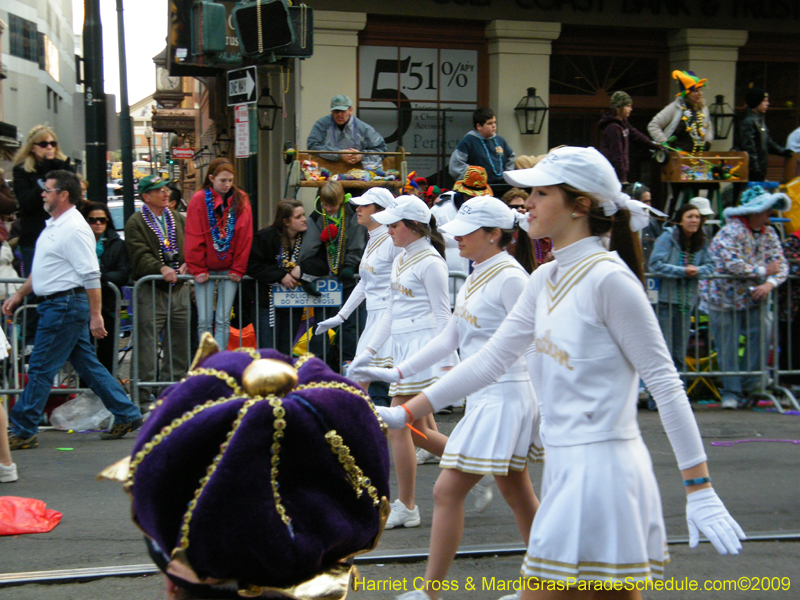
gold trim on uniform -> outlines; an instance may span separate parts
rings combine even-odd
[[[535,345],[537,354],[543,354],[551,357],[560,365],[566,366],[567,370],[573,370],[573,368],[569,363],[569,353],[561,349],[554,343],[550,339],[550,330],[547,330],[544,336],[539,338],[535,338]]]
[[[533,557],[526,553],[523,563],[523,574],[529,576],[526,570],[548,575],[556,575],[565,578],[574,578],[580,580],[599,578],[616,580],[629,578],[638,579],[645,579],[653,576],[663,578],[665,564],[671,561],[665,547],[665,555],[663,561],[651,559],[642,563],[625,563],[619,564],[583,561],[576,564]]]
[[[404,262],[402,255],[395,263],[395,271],[398,276],[415,264],[428,256],[439,256],[439,254],[431,249],[427,249],[413,256]]]
[[[547,280],[548,296],[548,315],[555,308],[572,288],[598,263],[604,261],[614,261],[607,253],[597,253],[588,256],[573,267],[566,273],[556,285],[552,284],[549,279]]]

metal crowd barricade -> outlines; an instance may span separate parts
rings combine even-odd
[[[715,339],[711,329],[712,307],[706,306],[702,293],[698,295],[698,301],[684,312],[681,303],[670,302],[661,296],[664,282],[670,279],[648,272],[647,277],[661,280],[661,285],[658,293],[661,303],[653,302],[656,312],[665,311],[670,325],[669,331],[663,331],[668,346],[672,352],[671,338],[674,333],[674,319],[684,319],[683,334],[685,360],[679,372],[686,383],[688,392],[692,391],[701,381],[708,390],[719,398],[716,381],[728,377],[741,377],[743,381],[743,395],[767,400],[781,413],[787,408],[800,411],[800,407],[792,389],[780,384],[781,377],[800,375],[800,369],[780,369],[779,357],[785,353],[790,368],[798,358],[793,350],[793,335],[779,336],[779,326],[792,330],[791,306],[781,306],[779,298],[788,298],[791,304],[791,294],[782,295],[780,287],[774,290],[753,309],[737,311],[718,311],[731,314],[732,328],[729,338],[736,349],[726,348],[721,352],[735,352],[737,364],[742,370],[724,370],[720,364],[721,340]],[[706,282],[715,279],[742,280],[738,276],[712,275]],[[800,277],[791,276],[784,286],[800,286]],[[758,384],[750,389],[744,389],[745,381],[756,379]],[[758,336],[758,344],[751,344],[746,335],[754,335],[755,331]],[[743,329],[732,313],[745,317]],[[781,324],[781,317],[788,314],[788,318]],[[753,280],[750,290],[760,282]]]
[[[2,381],[0,385],[0,395],[7,399],[8,395],[20,395],[24,390],[25,360],[27,347],[33,344],[34,338],[25,339],[28,323],[28,311],[38,310],[38,304],[34,303],[35,297],[29,294],[15,311],[10,320],[3,316],[4,331],[11,347],[7,361],[7,366],[0,370],[2,374]],[[120,318],[122,299],[120,290],[112,283],[106,283],[114,294],[115,302],[114,308],[115,322],[113,330],[108,332],[119,344],[120,334]],[[83,392],[87,389],[73,386],[53,388],[51,393],[70,394]],[[0,285],[8,284],[22,284],[27,280],[19,278],[1,278]],[[111,373],[113,377],[118,378],[119,365],[115,356]],[[64,374],[62,381],[68,381],[73,378],[74,368]],[[97,340],[92,338],[96,346]]]
[[[133,325],[132,344],[134,349],[131,360],[132,398],[138,399],[141,387],[152,389],[154,398],[158,395],[158,390],[183,377],[184,373],[173,372],[170,364],[165,364],[163,369],[156,371],[158,375],[155,380],[141,380],[140,375],[139,354],[136,350],[140,344],[139,318],[137,314],[139,308],[139,300],[143,286],[154,288],[157,282],[163,282],[163,278],[158,275],[144,277],[137,281],[133,289],[130,311]],[[234,304],[234,309],[238,315],[243,315],[249,311],[249,320],[252,324],[256,339],[256,346],[262,346],[259,342],[262,338],[261,323],[261,310],[269,310],[268,306],[261,307],[263,299],[266,306],[269,302],[262,298],[257,282],[249,277],[244,277],[238,285],[237,298]],[[322,319],[320,308],[314,306],[315,310],[313,322],[308,318],[295,323],[295,311],[289,310],[276,314],[276,318],[289,318],[289,330],[288,348],[293,349],[299,343],[308,348],[314,338],[314,328]],[[344,338],[340,326],[333,343],[328,342],[322,343],[322,351],[318,357],[343,374],[345,367],[343,358]],[[164,326],[162,344],[172,347],[172,343],[169,322],[172,311],[172,286],[168,295],[167,321]],[[354,314],[356,342],[361,335],[366,308],[363,302]],[[163,352],[159,350],[158,335],[154,331],[152,348],[142,350],[152,352],[158,367],[158,359]],[[244,328],[240,328],[237,336],[229,340],[229,347],[244,347]],[[185,347],[190,362],[194,354],[191,331],[185,340],[178,342]],[[266,343],[267,347],[279,347],[277,328],[272,329],[272,344]],[[156,309],[154,305],[143,309],[151,311],[149,323],[155,324]],[[228,275],[216,274],[209,277],[209,281],[224,281]],[[185,284],[193,280],[193,276],[181,275],[177,279]],[[330,352],[334,349],[338,351],[338,358],[330,365]],[[450,279],[464,280],[466,275],[454,272]]]

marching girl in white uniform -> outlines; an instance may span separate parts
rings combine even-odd
[[[538,503],[527,471],[527,462],[541,460],[543,452],[538,435],[538,409],[525,358],[520,356],[493,384],[468,396],[466,413],[449,437],[440,465],[443,469],[434,488],[434,509],[429,556],[425,576],[425,582],[444,580],[460,543],[464,525],[464,503],[468,493],[484,475],[493,475],[501,492],[512,510],[523,540],[527,540]],[[459,291],[454,313],[445,329],[421,350],[392,369],[363,368],[359,372],[366,378],[393,382],[413,374],[459,348],[464,360],[477,352],[489,339],[512,309],[528,282],[529,274],[503,249],[512,239],[518,214],[499,200],[490,196],[472,198],[464,203],[454,219],[441,227],[441,231],[455,237],[462,256],[474,262],[474,269]],[[431,589],[426,593],[413,591],[398,597],[402,600],[438,598],[438,591]]]
[[[374,186],[361,196],[350,199],[350,203],[357,206],[356,211],[358,224],[366,227],[369,233],[369,238],[359,266],[360,279],[350,296],[337,315],[318,324],[314,334],[319,335],[332,328],[340,326],[366,298],[367,319],[365,327],[358,341],[356,357],[364,352],[389,304],[391,271],[394,259],[402,253],[403,249],[393,244],[387,225],[378,223],[372,219],[372,215],[385,209],[395,200],[390,190]],[[390,336],[376,352],[370,364],[374,366],[388,368],[393,365],[392,354],[392,341]],[[368,382],[358,382],[364,389],[368,389]]]
[[[388,208],[371,216],[376,222],[387,225],[394,244],[405,251],[394,260],[390,282],[391,292],[388,306],[365,350],[353,360],[349,373],[358,373],[358,369],[368,365],[391,334],[393,360],[398,363],[415,353],[446,326],[451,314],[448,292],[449,273],[444,258],[444,240],[436,228],[429,209],[422,200],[414,196],[404,195],[397,197]],[[390,432],[389,438],[398,479],[398,498],[393,504],[386,528],[420,526],[419,508],[415,504],[416,455],[414,449],[415,444],[437,455],[442,454],[447,438],[431,427],[429,417],[413,422],[413,427],[426,437],[415,434],[413,440],[409,428]],[[452,367],[459,359],[453,354],[449,356],[443,355],[412,376],[402,378],[391,385],[389,393],[392,398],[392,406],[398,406],[436,381],[442,368]]]
[[[701,438],[686,395],[643,289],[639,242],[631,235],[631,223],[639,228],[648,221],[643,205],[623,194],[611,164],[593,148],[562,147],[553,151],[533,168],[505,173],[506,180],[516,186],[534,188],[527,202],[531,238],[551,237],[556,260],[537,268],[512,312],[486,346],[405,406],[414,419],[491,383],[535,341],[537,353],[531,377],[538,394],[543,397],[541,435],[547,455],[544,471],[541,503],[533,523],[522,571],[525,583],[531,577],[560,582],[561,590],[522,588],[522,600],[596,597],[593,592],[567,586],[565,582],[590,580],[639,581],[662,578],[668,557],[659,493],[649,454],[642,440],[636,417],[638,378],[640,374],[658,405],[660,417],[676,456],[687,494],[687,518],[691,548],[696,546],[702,531],[721,554],[738,554],[744,534],[712,488]],[[380,413],[390,427],[403,427],[407,410],[385,409]],[[642,598],[635,588],[601,592],[603,598]],[[611,231],[611,253],[605,249],[598,236]]]

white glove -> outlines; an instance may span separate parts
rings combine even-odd
[[[358,370],[356,378],[360,381],[383,381],[389,383],[395,383],[400,380],[400,371],[396,368],[361,367]]]
[[[375,406],[377,413],[386,424],[389,429],[400,429],[404,428],[407,422],[407,411],[401,406],[387,407],[381,406]]]
[[[354,378],[354,372],[369,365],[374,356],[368,349],[361,354],[355,357],[350,363],[347,368],[346,376],[349,378]]]
[[[721,555],[731,554],[737,555],[742,547],[740,539],[746,539],[746,535],[736,521],[732,518],[713,488],[704,488],[688,495],[686,513],[690,539],[689,544],[692,549],[699,544],[699,533],[702,532],[714,546]]]
[[[329,319],[323,321],[317,324],[313,334],[319,335],[333,328],[339,326],[346,320],[337,313],[335,316]]]

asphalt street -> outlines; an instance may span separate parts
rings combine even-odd
[[[800,519],[798,485],[800,470],[800,417],[760,411],[724,411],[709,409],[696,411],[716,490],[746,532],[759,540],[746,542],[738,557],[720,557],[707,542],[694,549],[687,548],[684,511],[685,497],[675,459],[656,413],[640,412],[640,426],[652,457],[661,492],[672,560],[666,572],[673,587],[685,587],[691,579],[701,588],[697,591],[644,591],[645,599],[707,598],[711,599],[800,598]],[[38,449],[13,453],[20,472],[20,481],[0,486],[0,494],[37,498],[64,514],[62,522],[50,533],[0,538],[0,599],[97,599],[164,598],[162,578],[157,575],[131,577],[107,577],[80,583],[6,585],[9,578],[19,573],[141,565],[145,571],[151,564],[139,533],[130,520],[130,502],[118,484],[96,481],[96,474],[131,451],[134,438],[103,442],[96,433],[74,434],[44,430]],[[507,593],[502,583],[518,579],[522,545],[510,512],[496,493],[496,499],[483,514],[469,510],[462,548],[480,547],[491,552],[457,560],[451,571],[451,581],[460,589],[444,593],[443,598],[493,600]],[[432,510],[431,490],[440,469],[435,465],[423,465],[418,470],[417,500],[422,514],[421,528],[386,531],[375,553],[364,556],[359,566],[361,577],[385,586],[392,582],[410,589],[424,572],[424,561],[397,562],[395,555],[404,553],[417,558],[427,550]],[[355,598],[388,600],[400,592],[362,591],[349,594]],[[436,417],[442,431],[448,433],[461,415],[457,410],[453,415]],[[537,491],[541,477],[541,464],[529,469]],[[726,585],[727,590],[702,590]],[[781,588],[763,592],[762,586]],[[739,587],[731,591],[731,581]]]

